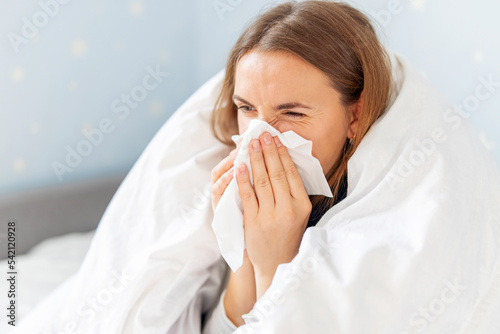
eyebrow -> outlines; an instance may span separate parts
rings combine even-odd
[[[307,109],[311,110],[311,107],[310,107],[298,102],[289,102],[287,103],[281,104],[274,108],[275,111],[298,108]],[[252,103],[249,102],[237,95],[233,95],[233,100],[238,100],[243,103],[253,106]]]

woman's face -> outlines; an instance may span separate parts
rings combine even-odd
[[[256,118],[268,123],[281,132],[292,130],[304,138],[312,141],[312,155],[318,159],[325,174],[330,170],[340,156],[343,147],[347,138],[351,138],[355,134],[359,109],[356,104],[346,110],[340,100],[340,95],[333,89],[326,74],[297,56],[284,52],[271,52],[251,51],[242,57],[237,65],[235,76],[234,102],[238,109],[237,119],[240,134],[246,131],[251,120]]]

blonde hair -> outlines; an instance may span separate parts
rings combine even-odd
[[[262,14],[243,32],[231,51],[226,68],[226,76],[211,119],[212,132],[223,143],[234,147],[231,136],[238,133],[237,110],[233,100],[236,67],[241,57],[252,50],[269,51],[283,51],[291,53],[303,59],[319,69],[329,77],[333,88],[340,94],[342,103],[346,108],[359,101],[363,92],[363,96],[356,134],[351,141],[347,139],[340,157],[326,176],[335,197],[311,196],[312,206],[325,205],[329,208],[335,204],[346,179],[348,161],[371,126],[384,112],[388,104],[391,82],[391,66],[389,58],[377,37],[376,33],[367,16],[356,9],[344,3],[327,1],[304,1],[302,2],[289,2],[278,5]]]

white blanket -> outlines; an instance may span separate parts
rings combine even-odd
[[[279,266],[271,286],[255,306],[252,315],[236,333],[395,333],[500,333],[500,179],[497,168],[467,123],[421,79],[418,72],[400,57],[394,63],[394,72],[401,82],[392,107],[373,126],[349,162],[348,171],[348,194],[344,201],[329,210],[316,227],[306,230],[298,256],[290,263]],[[99,225],[89,251],[79,271],[48,298],[18,327],[19,333],[200,333],[202,314],[214,307],[221,290],[221,282],[227,268],[221,257],[211,226],[213,215],[210,202],[210,170],[231,151],[216,141],[209,132],[208,119],[222,78],[220,74],[199,90],[162,128],[147,148],[117,192]]]

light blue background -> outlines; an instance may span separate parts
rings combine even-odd
[[[21,34],[24,17],[33,23],[33,16],[42,11],[38,1],[2,1],[0,19],[0,194],[7,194],[28,189],[73,182],[125,172],[131,167],[154,134],[183,101],[203,83],[223,67],[230,49],[244,26],[264,7],[277,1],[252,0],[122,1],[74,0],[62,5],[39,31],[36,37],[19,46],[19,52],[15,52],[9,40],[9,33]],[[454,103],[461,103],[474,92],[480,77],[491,77],[500,82],[500,44],[497,39],[500,32],[500,3],[487,0],[457,1],[396,0],[398,11],[390,17],[375,14],[391,8],[393,1],[380,0],[356,1],[357,6],[378,17],[380,27],[384,30],[382,38],[387,45],[406,56]],[[470,119],[485,144],[500,165],[500,113],[500,86],[490,98],[482,102]],[[104,117],[115,121],[115,131],[104,135],[102,143],[92,148],[92,152],[70,173],[63,174],[60,182],[52,168],[53,161],[64,163],[68,147],[74,148],[85,138],[82,131],[96,128]],[[170,75],[154,90],[124,119],[119,119],[111,110],[111,103],[122,94],[129,94],[132,88],[141,84],[148,66],[154,69],[158,66]],[[226,11],[216,11],[217,6],[226,5]],[[41,3],[50,3],[54,0],[46,0]]]

